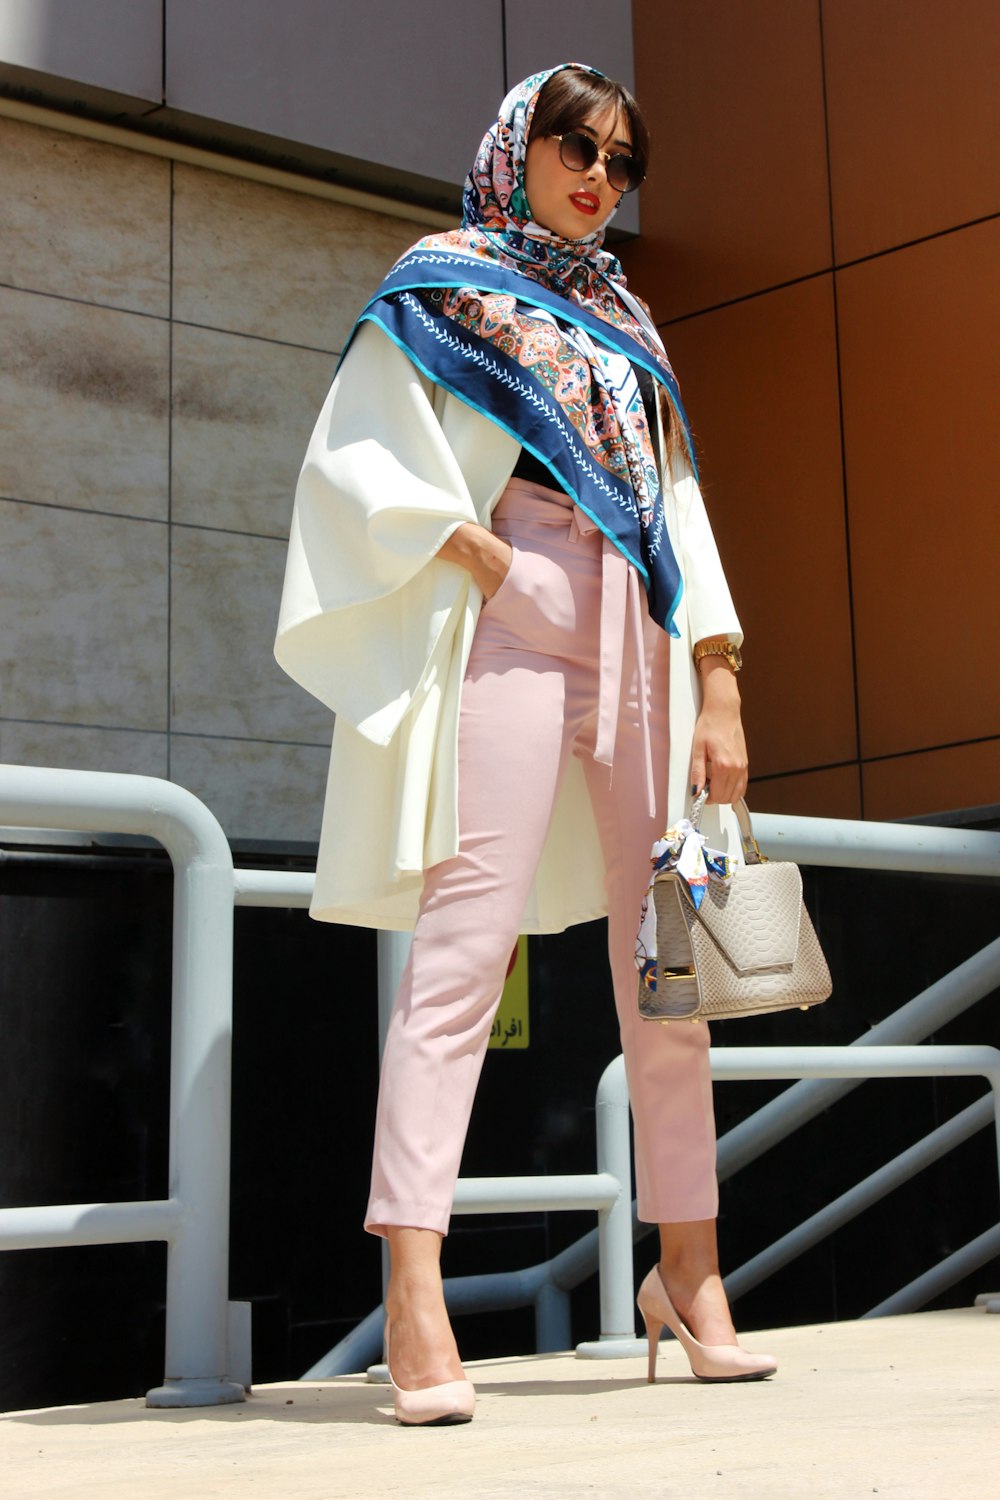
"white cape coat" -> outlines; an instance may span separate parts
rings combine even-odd
[[[356,333],[318,418],[297,486],[275,653],[285,672],[337,713],[311,914],[318,919],[399,930],[413,927],[424,870],[457,852],[457,742],[461,690],[482,596],[467,570],[434,555],[454,529],[467,520],[486,525],[519,456],[519,442],[485,417],[428,380],[380,329],[366,321]],[[683,816],[689,790],[689,760],[701,685],[691,657],[694,641],[723,635],[740,644],[742,635],[697,483],[681,463],[663,487],[669,531],[684,583],[670,655],[670,757],[667,826]],[[552,932],[605,914],[604,865],[581,766],[572,758],[520,930],[529,933]],[[739,854],[739,838],[727,809],[708,808],[702,826],[712,845]]]

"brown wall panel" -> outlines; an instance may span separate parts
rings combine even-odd
[[[828,96],[831,174],[836,252],[840,263],[1000,211],[1000,5],[991,0],[822,0]]]
[[[1000,542],[997,499],[1000,447],[996,408],[1000,377],[1000,303],[997,268],[1000,263],[1000,221],[993,221],[838,272],[842,370],[862,752],[866,758],[1000,733],[1000,674],[984,650],[1000,637],[1000,593],[997,571]]]
[[[828,267],[831,261],[818,6],[791,0],[633,0],[636,93],[649,119],[653,137],[653,167],[642,197],[642,238],[625,253],[626,267],[638,290],[649,299],[660,322]]]
[[[857,819],[861,816],[860,775],[858,764],[854,764],[750,783],[747,801],[752,811],[805,816]]]
[[[1000,737],[993,740],[888,759],[865,765],[863,771],[866,817],[883,820],[943,812],[959,808],[1000,804]]]
[[[668,349],[678,371],[684,399],[704,456],[702,475],[707,501],[747,639],[743,689],[752,768],[763,775],[854,759],[856,746],[831,278],[822,277],[685,321],[668,330]]]

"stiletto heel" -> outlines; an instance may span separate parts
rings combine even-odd
[[[651,1384],[655,1383],[655,1367],[659,1341],[662,1331],[663,1325],[662,1321],[658,1321],[639,1304],[645,1326],[648,1346],[648,1363],[647,1382]]]
[[[646,1325],[649,1348],[648,1380],[655,1383],[655,1363],[659,1336],[665,1323],[686,1353],[692,1372],[697,1379],[705,1382],[724,1383],[767,1379],[777,1370],[777,1361],[769,1355],[754,1355],[736,1345],[704,1346],[694,1338],[674,1309],[660,1275],[658,1266],[654,1266],[644,1280],[638,1294],[637,1303]]]
[[[473,1418],[475,1407],[475,1389],[471,1382],[466,1380],[448,1382],[416,1390],[405,1390],[397,1386],[392,1376],[390,1357],[390,1333],[388,1322],[385,1330],[386,1360],[393,1397],[396,1421],[403,1425],[449,1425],[468,1422]]]

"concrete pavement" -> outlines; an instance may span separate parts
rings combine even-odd
[[[990,1500],[1000,1492],[1000,1318],[979,1308],[784,1329],[744,1337],[748,1347],[774,1353],[781,1361],[777,1378],[759,1384],[710,1386],[693,1381],[677,1344],[661,1344],[656,1387],[645,1384],[645,1360],[597,1362],[552,1354],[470,1364],[479,1395],[476,1419],[468,1426],[406,1430],[393,1423],[388,1389],[351,1376],[317,1384],[288,1383],[257,1387],[245,1405],[193,1411],[149,1411],[140,1398],[0,1416],[0,1493],[4,1500],[236,1500],[351,1500],[360,1496],[494,1500],[606,1500],[636,1497],[793,1500]]]

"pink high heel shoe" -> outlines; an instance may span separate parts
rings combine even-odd
[[[397,1386],[392,1376],[390,1360],[390,1332],[388,1322],[385,1330],[386,1358],[394,1404],[395,1418],[402,1425],[451,1425],[470,1421],[474,1414],[476,1397],[473,1384],[469,1380],[452,1381],[416,1390],[404,1390]]]
[[[698,1380],[715,1383],[761,1380],[773,1375],[777,1368],[777,1361],[769,1355],[753,1355],[738,1345],[705,1346],[696,1340],[677,1314],[663,1284],[658,1266],[654,1266],[644,1280],[638,1294],[637,1304],[645,1322],[648,1344],[648,1383],[655,1383],[655,1365],[659,1338],[665,1323],[685,1350],[693,1374]]]

